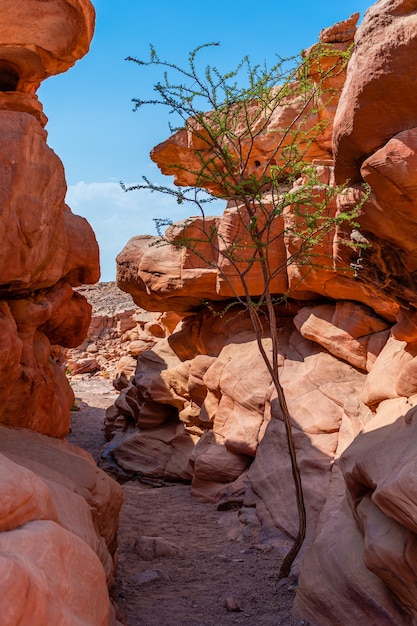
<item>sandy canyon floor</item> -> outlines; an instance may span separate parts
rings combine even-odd
[[[282,580],[282,586],[277,586],[278,559],[274,550],[266,551],[255,545],[232,538],[238,522],[234,511],[224,512],[217,511],[215,505],[199,503],[190,497],[189,486],[181,484],[167,484],[155,488],[137,481],[129,481],[123,485],[125,500],[121,513],[119,536],[119,554],[115,600],[123,613],[127,626],[226,626],[230,625],[261,626],[306,626],[307,622],[295,618],[291,615],[296,583]],[[78,411],[73,411],[70,441],[90,452],[97,461],[105,443],[102,432],[105,409],[112,404],[117,395],[109,381],[99,377],[77,376],[71,381],[77,400]],[[150,540],[141,537],[159,537]]]

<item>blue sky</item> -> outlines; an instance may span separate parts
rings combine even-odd
[[[128,184],[140,181],[143,174],[156,182],[163,179],[149,157],[150,149],[169,136],[168,117],[163,109],[147,108],[134,113],[131,98],[152,97],[152,87],[160,77],[150,68],[142,68],[124,59],[129,56],[147,59],[150,44],[154,45],[160,57],[184,66],[190,51],[200,44],[219,41],[221,45],[205,55],[205,61],[222,69],[233,69],[246,54],[255,63],[273,64],[276,54],[285,57],[293,55],[317,41],[320,30],[357,12],[362,15],[372,2],[368,0],[323,0],[318,3],[307,0],[290,1],[268,0],[258,3],[230,0],[212,0],[202,3],[192,0],[160,0],[152,3],[148,0],[93,0],[97,15],[95,35],[89,53],[65,74],[50,78],[43,83],[38,93],[49,121],[46,128],[49,134],[48,142],[62,160],[66,171],[68,187],[67,201],[74,212],[87,218],[95,231],[101,250],[102,281],[115,280],[115,258],[130,237],[140,234],[155,234],[153,218],[169,217],[175,221],[187,216],[187,207],[180,206],[166,197],[146,192],[123,192],[118,184],[121,180]]]

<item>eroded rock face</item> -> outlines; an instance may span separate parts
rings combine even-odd
[[[368,9],[355,37],[355,49],[348,69],[346,82],[339,104],[334,123],[334,145],[336,160],[336,175],[339,183],[349,179],[352,183],[361,182],[360,168],[364,160],[399,132],[416,126],[416,78],[410,70],[410,61],[417,53],[417,18],[414,3],[409,0],[380,0]]]
[[[118,514],[123,499],[121,487],[97,468],[91,456],[65,441],[56,440],[25,430],[2,427],[0,429],[1,502],[0,545],[0,603],[3,621],[8,624],[31,624],[38,626],[54,623],[116,625],[115,611],[109,599],[108,590],[114,583],[113,576]]]
[[[58,343],[69,347],[78,344],[87,332],[91,311],[90,305],[82,298],[75,294],[69,284],[63,281],[48,290],[39,290],[33,297],[9,299],[8,306],[20,345],[19,371],[12,370],[6,371],[9,376],[5,383],[7,387],[7,401],[2,409],[0,421],[7,424],[29,428],[54,436],[64,436],[69,432],[70,408],[75,400],[61,363],[57,363],[50,345]],[[14,371],[18,374],[12,377]]]
[[[245,162],[246,175],[259,176],[264,163],[288,168],[288,156],[284,153],[293,142],[293,131],[297,139],[297,146],[308,164],[315,160],[325,160],[332,157],[332,124],[339,97],[345,78],[344,54],[352,43],[359,14],[355,13],[347,20],[322,32],[319,43],[304,51],[303,56],[309,59],[308,70],[314,83],[321,83],[323,87],[316,99],[310,101],[296,87],[296,80],[292,83],[282,99],[278,96],[281,105],[272,107],[272,112],[260,110],[259,102],[254,98],[247,106],[244,114],[241,108],[231,106],[230,118],[234,121],[229,121],[238,144],[242,163]],[[211,145],[208,131],[195,120],[189,120],[185,128],[177,132],[152,150],[151,156],[163,173],[174,177],[175,184],[182,186],[201,186],[201,178],[198,174],[203,161],[212,160],[220,173],[224,169]],[[224,188],[213,180],[205,180],[204,186],[214,194],[224,198]],[[273,88],[271,102],[280,92],[281,86]],[[247,133],[247,119],[253,120],[251,133]],[[264,133],[265,117],[268,116],[268,130]],[[319,134],[315,131],[318,124],[322,130]]]
[[[87,334],[91,317],[91,307],[85,298],[73,289],[84,283],[95,283],[99,277],[98,246],[93,232],[86,220],[73,214],[65,203],[66,183],[62,162],[47,145],[46,119],[35,91],[44,78],[66,70],[87,52],[93,32],[95,11],[89,0],[14,1],[0,0],[0,135],[2,139],[0,157],[0,477],[2,498],[0,508],[0,619],[9,625],[82,624],[109,626],[117,624],[108,591],[114,584],[113,576],[118,514],[122,501],[121,488],[94,465],[92,457],[63,440],[53,439],[68,434],[74,396],[65,374],[60,356],[61,348],[74,348],[82,342]]]
[[[406,591],[415,574],[402,571],[402,545],[413,546],[414,537],[405,516],[413,516],[413,489],[412,468],[403,476],[401,453],[413,455],[413,437],[402,423],[412,424],[416,391],[412,375],[417,349],[411,344],[394,338],[389,323],[367,308],[346,300],[280,310],[280,376],[294,424],[294,434],[309,519],[307,538],[294,570],[302,569],[296,610],[313,623],[344,624],[347,616],[354,613],[359,623],[411,624],[408,608],[412,594]],[[135,376],[106,415],[108,435],[113,435],[103,465],[125,477],[139,474],[153,480],[189,480],[194,497],[218,503],[222,509],[239,507],[244,539],[275,545],[284,553],[289,546],[288,535],[295,535],[297,516],[285,432],[280,409],[247,316],[232,311],[218,318],[210,310],[188,318],[168,337],[140,356]],[[398,442],[398,458],[390,454],[398,434],[384,434],[385,426],[395,424],[408,445]],[[341,603],[332,602],[332,610],[326,613],[329,578],[334,570],[332,590]],[[358,433],[378,433],[374,456],[367,458],[369,436]],[[396,555],[395,576],[385,571],[393,550]],[[344,498],[345,485],[340,465],[348,485],[353,516]],[[394,537],[386,545],[384,528]],[[321,571],[317,584],[313,573]],[[379,506],[380,490],[384,504]]]
[[[219,317],[209,310],[185,319],[171,336],[157,343],[152,350],[140,355],[135,375],[107,414],[106,429],[109,436],[113,436],[105,455],[104,466],[115,471],[115,461],[122,475],[140,474],[156,479],[190,481],[193,495],[203,500],[220,501],[225,509],[238,501],[263,523],[262,539],[284,547],[289,542],[284,533],[294,534],[297,517],[283,419],[267,368],[260,355],[251,323],[247,315],[235,308]],[[310,523],[308,544],[312,539],[319,514],[325,502],[334,460],[373,415],[365,403],[359,400],[366,382],[367,364],[371,365],[384,345],[379,336],[383,333],[387,340],[387,323],[364,307],[348,302],[307,308],[294,306],[278,310],[280,317],[280,374],[295,427],[295,438],[302,472]],[[333,335],[336,347],[339,333],[345,336],[344,361],[320,346]],[[341,330],[332,324],[344,314],[349,314]],[[315,340],[309,338],[308,325],[316,323]],[[362,372],[358,368],[358,351],[365,355],[361,358]],[[293,325],[293,315],[296,321],[304,337]],[[265,349],[270,350],[269,340],[264,338]]]
[[[300,578],[300,590],[296,600],[297,612],[312,620],[326,625],[346,623],[347,616],[353,615],[353,605],[356,623],[401,624],[414,624],[416,617],[414,560],[411,556],[416,544],[415,511],[415,455],[413,434],[416,396],[381,401],[375,416],[342,456],[340,463],[342,473],[336,474],[335,494],[314,545],[307,555]],[[323,602],[331,574],[333,601],[329,603]],[[313,570],[317,575],[313,586],[306,580]]]
[[[2,352],[14,360],[3,371],[1,386],[5,389],[1,404],[0,422],[29,428],[54,436],[64,436],[69,430],[69,411],[73,401],[73,395],[61,366],[56,363],[52,348],[55,343],[65,347],[74,347],[82,341],[87,332],[91,316],[91,307],[83,297],[73,292],[73,287],[85,282],[94,282],[99,278],[98,249],[94,234],[85,219],[74,216],[64,202],[66,187],[62,166],[58,158],[46,145],[46,136],[38,122],[28,113],[9,112],[0,112],[0,127],[5,120],[8,140],[0,158],[1,191],[3,211],[0,220],[0,230],[2,238],[2,260],[0,278],[0,296],[4,318],[2,338]],[[9,353],[13,343],[13,356]]]
[[[91,316],[91,308],[82,296],[73,292],[73,288],[84,283],[95,283],[99,277],[98,246],[93,232],[86,220],[73,214],[65,203],[66,183],[62,163],[46,142],[47,136],[43,126],[46,120],[35,94],[41,80],[50,75],[65,71],[88,51],[94,25],[94,9],[89,1],[24,2],[18,3],[2,0],[0,7],[4,19],[0,29],[0,129],[3,140],[0,156],[0,235],[2,243],[0,255],[0,298],[3,318],[1,346],[4,364],[0,386],[4,389],[0,403],[0,422],[30,428],[52,436],[64,436],[69,430],[69,410],[73,401],[73,395],[60,364],[56,363],[54,343],[69,348],[81,343],[87,332]]]
[[[50,76],[64,72],[87,53],[93,34],[95,18],[95,12],[90,0],[35,0],[22,0],[18,2],[11,0],[1,0],[2,15],[7,16],[0,27],[0,91],[16,91],[34,94],[41,81]]]
[[[332,184],[332,157],[335,165],[335,183],[348,185],[327,207],[332,215],[361,204],[356,227],[332,232],[316,250],[317,266],[294,263],[277,274],[273,290],[291,296],[291,306],[278,312],[280,339],[279,372],[292,417],[307,507],[308,537],[295,569],[301,569],[296,605],[298,615],[317,625],[415,624],[417,612],[413,558],[416,542],[413,426],[416,400],[417,319],[415,234],[416,230],[416,93],[413,63],[417,54],[417,4],[408,0],[379,0],[369,9],[355,35],[355,18],[322,32],[321,41],[335,47],[356,39],[344,86],[339,75],[340,101],[324,111],[334,123],[333,150],[327,132],[318,141],[323,161],[314,163],[321,181]],[[218,302],[212,308],[219,313],[230,295],[217,268],[219,259],[208,257],[208,263],[174,246],[182,231],[201,232],[201,219],[176,225],[166,234],[170,244],[158,251],[148,237],[133,238],[119,256],[119,283],[144,308],[192,313],[168,338],[140,356],[135,375],[107,416],[107,432],[113,436],[106,454],[107,466],[162,479],[189,480],[196,497],[219,502],[220,508],[241,507],[239,515],[245,528],[242,536],[275,543],[284,551],[297,519],[281,413],[247,318],[228,313],[217,319],[199,308],[202,299]],[[152,156],[164,172],[175,175],[177,184],[194,184],[183,169],[195,162],[195,151],[203,148],[188,129],[156,147]],[[275,267],[302,249],[303,239],[285,235],[274,243]],[[223,217],[207,219],[231,241],[236,234],[230,204]],[[290,204],[284,210],[283,223],[291,226],[298,218]],[[253,297],[263,292],[256,274],[249,290]],[[368,244],[353,252],[345,242]],[[171,163],[181,163],[177,172]]]
[[[163,242],[158,243],[158,237],[136,237],[130,240],[117,258],[118,270],[117,282],[119,287],[131,294],[138,305],[149,310],[160,311],[175,311],[182,314],[200,309],[202,300],[227,300],[237,293],[242,296],[242,287],[239,276],[231,262],[223,257],[216,249],[244,236],[245,230],[238,208],[231,206],[227,207],[221,217],[195,218],[174,224],[167,232],[167,238],[173,245]],[[277,266],[284,266],[283,271],[278,273],[273,282],[273,289],[277,292],[285,292],[288,287],[285,267],[286,251],[283,243],[274,250],[272,262]],[[211,230],[216,231],[216,241],[213,245],[201,243],[201,257],[191,251],[176,247],[175,242],[185,237],[196,238],[203,241],[208,238]],[[247,275],[248,289],[255,295],[261,287],[260,267],[256,263]],[[283,220],[278,218],[274,224],[272,236],[278,236],[283,227]],[[240,271],[246,266],[243,260],[237,265]]]
[[[242,241],[246,233],[240,206],[231,201],[220,217],[193,218],[176,223],[167,230],[163,239],[150,236],[134,236],[117,256],[117,283],[120,288],[131,294],[137,305],[151,311],[174,311],[181,315],[198,311],[206,300],[221,302],[236,296],[244,297],[245,290],[239,273],[245,272],[245,282],[250,295],[261,296],[264,288],[260,265],[254,262],[248,271],[247,250],[241,249],[241,258],[229,259],[222,255],[222,248],[229,249],[234,241]],[[395,319],[399,307],[388,291],[378,288],[372,280],[358,280],[350,266],[350,262],[356,262],[358,253],[345,245],[350,236],[339,227],[329,230],[324,240],[313,246],[309,253],[314,260],[314,266],[309,265],[301,252],[304,244],[304,237],[291,234],[297,220],[295,213],[308,211],[308,207],[290,205],[274,221],[269,235],[274,242],[268,249],[269,262],[275,270],[271,285],[272,292],[301,300],[309,300],[322,296],[330,298],[355,300],[371,307],[379,314],[389,319]],[[316,164],[316,170],[326,184],[333,179],[332,167],[328,164]],[[177,245],[177,242],[193,238],[200,241],[199,254]],[[350,210],[361,200],[346,191],[339,203]],[[335,198],[328,206],[329,214],[336,215],[338,209]],[[264,206],[269,205],[266,197]],[[380,271],[380,264],[375,268]]]
[[[336,116],[334,138],[337,180],[348,178],[354,183],[341,202],[341,206],[352,205],[365,191],[363,180],[371,187],[360,216],[361,232],[371,243],[370,248],[363,251],[359,273],[364,284],[374,283],[380,293],[401,305],[391,335],[375,360],[367,377],[360,400],[372,408],[373,418],[343,454],[335,468],[330,497],[323,513],[316,538],[303,563],[296,602],[296,613],[315,623],[329,625],[349,623],[415,624],[417,607],[414,595],[415,573],[411,554],[415,548],[416,536],[413,520],[416,514],[415,503],[413,426],[415,410],[416,303],[415,288],[415,174],[413,164],[415,160],[415,76],[408,68],[417,51],[417,7],[414,2],[392,0],[378,2],[368,10],[357,34],[354,51]]]
[[[231,199],[221,217],[191,218],[170,227],[159,246],[157,238],[144,235],[132,238],[117,258],[118,270],[117,280],[119,287],[131,294],[138,305],[149,310],[187,313],[200,309],[202,300],[222,301],[245,294],[238,272],[244,271],[252,255],[246,246],[248,222],[243,204]],[[289,168],[285,152],[295,133],[297,147],[307,163],[315,164],[319,179],[328,184],[332,176],[332,122],[345,76],[344,55],[352,42],[358,13],[348,20],[324,32],[321,43],[305,52],[310,60],[309,72],[313,86],[325,77],[323,88],[319,90],[318,102],[307,100],[297,92],[295,81],[279,105],[271,106],[272,112],[259,113],[259,101],[249,102],[245,116],[239,108],[233,118],[233,132],[239,139],[239,147],[245,167],[245,175],[259,179],[273,164]],[[299,287],[301,266],[294,263],[292,271],[288,269],[287,258],[298,253],[301,243],[281,235],[291,229],[295,211],[290,205],[287,212],[276,217],[269,230],[269,239],[275,243],[268,248],[270,265],[276,270],[271,286],[273,293],[285,293],[300,299],[310,299],[313,293],[339,298],[344,286],[344,277],[340,287],[336,284],[340,277],[333,266],[333,247],[340,238],[340,233],[331,232],[320,254],[326,257],[329,271],[317,274],[308,273],[310,280],[306,286]],[[154,149],[151,156],[163,173],[173,175],[176,185],[195,185],[202,162],[212,161],[220,172],[223,168],[209,142],[205,140],[207,132],[196,120],[190,119],[186,126]],[[248,292],[255,297],[263,292],[262,273],[259,264],[254,263],[246,275]],[[203,186],[213,194],[225,198],[226,189],[205,175]],[[369,295],[361,286],[350,281],[351,297],[365,302]],[[236,241],[246,242],[231,261],[223,253]],[[262,224],[262,214],[272,203],[271,193],[265,192],[262,209],[258,206],[258,225]],[[199,241],[198,254],[177,244],[184,240]],[[248,118],[254,120],[254,127],[249,134],[246,127]],[[335,213],[337,209],[334,202],[329,210]]]
[[[312,151],[305,154],[305,161],[313,166],[317,183],[311,191],[307,203],[288,200],[281,213],[273,222],[269,235],[268,255],[270,264],[275,270],[271,291],[300,300],[310,300],[319,296],[334,299],[354,300],[370,307],[385,318],[395,320],[401,300],[411,299],[412,279],[393,290],[391,285],[400,272],[406,275],[409,269],[396,260],[395,249],[389,238],[379,237],[378,228],[370,239],[373,249],[363,257],[367,259],[366,272],[353,271],[352,266],[357,266],[358,251],[353,247],[352,226],[338,224],[309,250],[310,261],[306,261],[305,246],[306,235],[300,224],[313,208],[323,201],[329,218],[334,218],[343,211],[360,210],[358,220],[367,237],[376,221],[375,194],[351,186],[352,181],[342,180],[347,185],[342,194],[330,196],[328,189],[335,185],[332,146],[333,120],[345,79],[345,71],[331,71],[336,60],[352,44],[358,13],[345,21],[323,31],[320,46],[325,48],[318,60],[311,63],[310,76],[314,82],[329,70],[329,75],[325,80],[325,102],[317,106],[322,131],[311,142]],[[168,228],[163,239],[144,235],[132,238],[118,256],[118,286],[132,295],[138,305],[152,311],[171,310],[186,314],[198,310],[204,300],[222,301],[246,293],[239,275],[248,266],[246,246],[234,254],[233,262],[222,253],[231,250],[232,242],[245,242],[248,227],[243,204],[231,199],[221,217],[190,218]],[[194,130],[192,122],[188,129],[180,131],[155,148],[151,155],[163,173],[174,175],[176,185],[193,185],[205,148],[202,142],[200,129]],[[260,166],[274,154],[278,139],[285,145],[287,138],[282,129],[292,124],[300,113],[295,102],[284,102],[277,109],[276,116],[272,115],[265,133],[256,133],[253,142],[236,132],[241,141],[243,154],[247,153],[248,173],[258,178],[264,169]],[[260,265],[255,262],[245,274],[248,292],[253,296],[262,295],[264,287]],[[262,214],[271,203],[271,195],[266,190],[257,214],[258,223],[262,224]],[[181,241],[199,241],[198,254],[180,245]],[[307,177],[302,177],[288,190],[295,195],[307,182]],[[206,188],[215,195],[222,192],[207,182]],[[299,151],[304,153],[302,132]],[[385,254],[390,262],[385,264],[380,261]],[[310,124],[301,116],[300,124]],[[311,133],[315,127],[316,120],[311,122]],[[402,246],[399,236],[394,245]],[[314,45],[306,54],[315,50]]]

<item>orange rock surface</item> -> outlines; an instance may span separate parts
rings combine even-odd
[[[289,296],[287,307],[277,309],[280,341],[279,373],[290,410],[307,507],[308,535],[293,571],[301,571],[295,609],[301,617],[321,626],[413,625],[417,618],[414,554],[417,546],[414,423],[417,392],[416,202],[417,94],[414,67],[417,56],[417,5],[409,0],[379,0],[368,10],[355,35],[356,16],[321,33],[321,40],[335,52],[356,38],[346,77],[336,77],[341,99],[322,111],[332,123],[315,144],[310,157],[322,182],[346,186],[325,205],[331,216],[360,205],[356,225],[331,231],[313,250],[317,262],[312,266],[296,259],[305,242],[287,229],[301,218],[291,203],[286,206],[271,253],[277,273],[272,291]],[[190,480],[194,496],[216,502],[224,509],[241,506],[240,516],[246,527],[242,536],[273,543],[284,553],[296,529],[297,515],[282,416],[247,316],[223,308],[234,292],[227,289],[227,280],[241,297],[236,278],[207,245],[196,255],[175,246],[185,231],[193,237],[202,230],[202,219],[195,218],[169,228],[166,245],[159,249],[149,237],[133,238],[118,257],[118,282],[143,308],[191,313],[171,335],[140,355],[135,374],[107,415],[107,434],[114,437],[106,452],[108,464],[117,462],[126,474],[136,471],[160,478]],[[151,157],[182,186],[196,182],[186,168],[198,170],[196,152],[204,149],[190,126],[155,148]],[[222,217],[207,218],[206,226],[222,230],[224,243],[234,241],[239,230],[230,204]],[[273,132],[267,139],[257,136],[256,155],[259,160],[271,153]],[[250,296],[259,296],[264,288],[255,271],[250,278]],[[295,102],[287,103],[288,111],[280,111],[274,131],[294,113]],[[271,349],[267,331],[263,340],[266,351]],[[202,299],[215,303],[202,310]],[[308,216],[308,202],[301,212]]]
[[[310,60],[307,66],[313,83],[322,83],[322,89],[317,98],[306,103],[305,94],[296,90],[298,83],[294,81],[284,97],[280,97],[281,87],[274,87],[271,92],[271,103],[272,110],[259,114],[260,104],[255,99],[248,104],[244,111],[237,106],[232,112],[232,131],[239,146],[240,160],[246,164],[246,176],[253,175],[258,178],[263,170],[262,164],[267,163],[288,169],[288,156],[284,153],[296,138],[297,146],[306,162],[331,158],[332,150],[332,124],[345,74],[343,55],[352,43],[359,14],[355,13],[347,20],[323,32],[320,43],[304,51],[302,56]],[[196,119],[188,119],[184,128],[173,134],[170,138],[152,149],[151,156],[163,173],[174,177],[175,184],[182,186],[201,185],[200,171],[202,162],[212,161],[219,172],[225,170],[214,149],[208,132]],[[203,185],[214,194],[224,198],[224,188],[213,180],[208,180]],[[252,121],[250,134],[247,127],[248,119]],[[319,126],[323,130],[319,133],[315,130]],[[268,118],[267,128],[265,124],[265,114]]]
[[[97,468],[91,456],[65,441],[56,440],[25,430],[1,427],[0,449],[1,483],[2,498],[0,508],[0,603],[2,619],[8,626],[20,624],[38,626],[55,623],[61,623],[70,626],[75,623],[109,626],[116,624],[115,613],[108,596],[108,586],[113,585],[113,558],[115,553],[118,515],[123,496],[121,488],[103,472]]]
[[[46,144],[47,135],[43,127],[46,121],[35,93],[40,81],[49,76],[66,70],[87,52],[93,32],[95,12],[89,0],[38,2],[1,0],[0,9],[4,18],[0,27],[0,130],[4,140],[0,158],[0,235],[2,243],[0,254],[0,298],[3,319],[0,346],[3,354],[0,387],[3,391],[0,403],[0,422],[30,428],[49,435],[62,436],[69,431],[69,410],[73,401],[73,395],[61,367],[55,361],[52,346],[76,347],[86,335],[91,317],[91,308],[82,296],[73,293],[73,287],[98,281],[99,275],[98,246],[93,232],[86,220],[73,214],[65,202],[66,184],[63,166],[56,154]]]
[[[338,183],[350,180],[353,184],[360,181],[360,168],[364,160],[399,132],[417,126],[417,98],[415,86],[415,78],[410,70],[410,61],[417,53],[417,41],[416,37],[417,19],[413,3],[408,0],[391,0],[385,3],[380,0],[368,9],[355,37],[355,49],[348,69],[346,81],[339,103],[334,123],[334,148],[336,160],[336,175]]]
[[[236,265],[222,256],[221,249],[237,239],[241,240],[245,235],[245,229],[238,207],[231,206],[226,209],[221,217],[211,217],[204,220],[197,218],[174,224],[166,234],[172,245],[161,242],[159,246],[157,237],[133,237],[117,257],[118,269],[118,286],[131,294],[138,305],[148,310],[163,311],[175,311],[182,314],[200,308],[202,299],[225,300],[236,294],[242,295],[242,286],[239,274],[247,265],[245,259],[251,252],[242,252]],[[284,268],[273,278],[272,289],[277,292],[287,292],[286,251],[283,243],[271,250],[271,263],[275,266]],[[253,295],[258,294],[262,284],[260,264],[254,264],[247,275],[248,288]],[[184,238],[197,238],[203,242],[199,246],[199,254],[175,246],[175,242]],[[271,236],[278,238],[283,229],[282,218],[274,221]],[[212,245],[205,243],[212,228],[216,233],[216,242]]]
[[[3,20],[0,26],[0,81],[1,91],[16,91],[34,94],[41,81],[50,76],[64,72],[87,53],[93,34],[95,18],[95,12],[90,0],[52,0],[37,2],[30,0],[1,0],[0,7],[3,16],[8,18]]]
[[[87,52],[93,33],[95,12],[89,0],[0,0],[0,132],[3,140],[0,156],[0,440],[1,491],[0,518],[0,621],[8,626],[85,625],[115,626],[117,622],[109,594],[113,579],[118,514],[122,501],[122,488],[95,466],[92,457],[63,440],[53,439],[68,434],[74,395],[66,377],[56,344],[68,348],[77,346],[86,337],[91,317],[91,306],[73,288],[85,283],[97,282],[99,275],[98,246],[93,232],[86,220],[73,214],[65,203],[66,183],[62,163],[47,144],[46,119],[35,92],[43,79],[66,70]]]
[[[322,130],[310,145],[312,151],[305,154],[305,160],[312,163],[317,180],[306,204],[288,201],[281,214],[273,220],[267,250],[270,266],[274,268],[274,277],[271,286],[271,292],[309,301],[317,296],[361,302],[388,319],[394,320],[398,311],[398,300],[375,280],[375,274],[381,271],[380,257],[389,247],[388,241],[378,242],[372,255],[368,278],[366,272],[358,274],[351,269],[357,262],[358,252],[352,248],[351,226],[341,225],[329,230],[308,252],[310,260],[306,262],[305,245],[306,236],[302,223],[311,210],[310,204],[326,203],[326,214],[331,218],[364,204],[358,219],[361,229],[371,230],[374,222],[373,193],[365,203],[365,190],[347,187],[339,196],[329,194],[329,186],[334,186],[332,143],[333,118],[338,107],[338,99],[345,80],[345,71],[330,72],[340,52],[347,50],[352,41],[358,14],[322,32],[320,45],[326,51],[311,63],[310,72],[313,81],[330,71],[325,81],[333,96],[317,107]],[[192,217],[168,228],[159,246],[158,238],[144,235],[132,238],[117,257],[118,270],[117,281],[120,288],[131,294],[138,305],[148,310],[187,313],[197,310],[205,299],[218,301],[244,295],[246,291],[238,272],[245,271],[248,292],[253,296],[261,295],[265,287],[260,266],[256,261],[247,272],[252,257],[244,210],[237,200],[230,200],[222,217]],[[163,173],[174,175],[175,184],[182,186],[195,185],[202,151],[210,149],[202,144],[201,131],[191,121],[189,127],[176,133],[153,150],[151,156]],[[236,132],[241,141],[243,154],[247,155],[249,173],[256,177],[263,168],[258,165],[271,158],[278,141],[289,139],[283,129],[288,128],[298,116],[294,112],[295,102],[285,100],[271,117],[265,132],[245,135],[243,122],[236,122]],[[273,205],[267,190],[258,209],[258,223],[262,211]],[[301,177],[290,189],[295,196],[308,180]],[[202,186],[214,194],[223,192],[205,181]],[[240,242],[231,262],[229,252],[234,242]],[[180,247],[178,243],[186,240],[194,242],[191,246]],[[298,149],[304,153],[302,132]],[[411,289],[397,296],[409,298]],[[310,124],[301,115],[299,124]],[[198,245],[197,253],[191,250],[192,245]],[[314,54],[314,46],[304,54]],[[250,164],[253,159],[259,167]]]
[[[343,474],[337,473],[333,487],[335,497],[331,498],[314,546],[307,554],[300,578],[300,590],[296,599],[297,612],[316,623],[318,619],[325,626],[342,623],[354,612],[356,624],[376,623],[390,625],[414,624],[416,616],[416,605],[414,591],[416,574],[412,555],[416,547],[415,507],[415,453],[413,441],[415,397],[392,399],[381,403],[374,418],[343,455],[340,463]],[[329,575],[331,579],[332,603],[325,600],[329,589]],[[307,580],[314,570],[315,574],[314,585]],[[347,486],[347,500],[343,494]]]
[[[265,479],[262,499],[274,513],[275,521],[290,533],[294,533],[295,503],[291,495],[292,490],[284,427],[267,369],[262,360],[248,315],[232,310],[218,318],[208,310],[185,320],[170,337],[157,343],[152,350],[141,354],[132,384],[123,389],[115,404],[107,413],[107,433],[114,436],[105,455],[108,460],[115,460],[127,476],[138,473],[161,479],[191,480],[192,494],[204,500],[215,500],[229,489],[233,492],[233,482],[247,469],[247,478],[255,484],[257,496]],[[315,519],[325,499],[325,486],[329,479],[333,460],[346,446],[370,415],[369,409],[357,400],[367,376],[300,335],[291,322],[291,311],[280,309],[281,347],[280,352],[281,378],[296,428],[297,445],[302,464],[311,517]],[[350,346],[363,331],[378,334],[387,324],[353,303],[345,303],[353,322],[345,331]],[[333,307],[329,317],[336,320],[339,312]],[[271,483],[263,475],[281,477]],[[370,343],[368,339],[362,343],[365,354]],[[284,497],[288,504],[284,512],[280,505]],[[300,397],[299,381],[303,381],[303,393]],[[302,307],[297,317],[306,316]],[[318,493],[321,493],[322,504],[318,505]],[[336,326],[332,326],[334,333],[340,332]],[[268,338],[264,345],[269,349]],[[132,427],[140,429],[132,433]]]

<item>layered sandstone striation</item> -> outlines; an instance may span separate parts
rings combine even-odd
[[[60,438],[69,433],[70,410],[75,399],[60,358],[61,349],[74,348],[84,340],[90,324],[91,306],[75,288],[99,280],[99,255],[95,235],[86,220],[73,214],[65,202],[66,184],[63,164],[47,144],[46,119],[35,91],[47,76],[65,71],[87,52],[93,34],[95,13],[90,0],[52,0],[47,2],[0,0],[0,133],[2,140],[0,155],[0,408],[1,519],[0,530],[0,598],[2,621],[8,625],[83,624],[116,624],[116,614],[109,597],[113,579],[118,513],[122,500],[121,488],[96,467],[91,457]]]
[[[309,269],[304,263],[286,265],[274,278],[273,292],[287,295],[287,304],[276,308],[280,341],[279,372],[293,422],[295,443],[304,487],[308,522],[307,539],[294,569],[301,572],[295,610],[313,624],[414,624],[416,617],[414,550],[416,541],[413,425],[417,393],[415,375],[417,352],[416,275],[414,233],[417,227],[415,185],[415,77],[412,70],[417,44],[417,5],[405,0],[380,0],[370,8],[356,31],[357,16],[322,32],[321,41],[335,50],[355,43],[346,78],[338,74],[340,99],[322,111],[333,123],[314,145],[322,150],[309,156],[322,182],[347,185],[327,209],[333,214],[360,204],[357,226],[333,231],[316,252],[319,259],[333,259]],[[174,311],[185,317],[174,331],[138,357],[136,372],[107,414],[106,431],[110,440],[104,462],[111,471],[157,480],[189,481],[195,497],[216,502],[220,508],[237,508],[244,538],[274,544],[284,554],[296,532],[297,512],[281,410],[247,313],[238,306],[226,307],[239,285],[237,274],[214,251],[240,235],[239,208],[231,203],[221,217],[187,220],[168,229],[163,247],[147,236],[132,238],[118,257],[118,283],[141,306],[152,311]],[[175,175],[178,185],[194,184],[186,169],[196,170],[195,151],[203,149],[190,129],[177,134],[153,150],[152,157],[164,172]],[[175,243],[213,226],[212,232],[220,233],[218,244],[196,255]],[[289,235],[275,238],[272,252],[277,268],[301,248],[303,242]],[[284,234],[298,217],[290,204],[277,227]],[[252,297],[263,291],[254,268],[247,277]],[[268,155],[270,135],[264,147],[258,134],[257,160]],[[262,342],[267,354],[272,345],[266,329]],[[365,241],[368,245],[361,249],[348,243]]]

